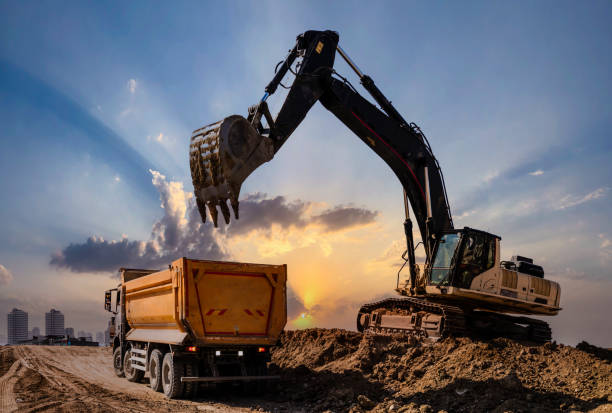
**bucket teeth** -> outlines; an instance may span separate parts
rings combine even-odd
[[[218,212],[216,208],[216,204],[215,201],[209,201],[207,202],[206,203],[212,220],[215,227],[218,227]],[[205,216],[205,215],[206,214],[202,215]]]
[[[239,219],[239,202],[237,198],[233,197],[230,199],[230,203],[234,213],[235,218],[238,219]]]
[[[206,221],[206,205],[204,201],[203,201],[198,197],[196,197],[196,204],[199,212],[202,219],[202,222],[205,223]]]
[[[231,216],[230,215],[230,211],[227,204],[227,199],[220,199],[219,201],[219,205],[226,224],[229,224]]]

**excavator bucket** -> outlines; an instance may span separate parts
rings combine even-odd
[[[206,222],[206,205],[216,228],[218,216],[218,206],[227,225],[230,221],[230,212],[227,203],[228,199],[237,220],[239,216],[239,203],[238,199],[242,183],[257,167],[273,158],[274,150],[271,140],[259,134],[247,119],[239,115],[232,115],[218,122],[203,127],[194,131],[191,138],[190,147],[190,166],[196,202],[203,222]]]

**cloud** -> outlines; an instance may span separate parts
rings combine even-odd
[[[156,136],[148,135],[147,137],[147,141],[155,140],[155,141],[159,143],[163,142],[166,137],[163,133],[160,133]]]
[[[282,196],[268,198],[266,194],[257,193],[248,196],[240,202],[240,220],[235,220],[227,227],[222,226],[222,230],[227,234],[227,241],[234,249],[256,249],[260,257],[270,257],[288,253],[296,249],[315,245],[322,250],[325,256],[329,256],[333,250],[333,243],[352,239],[348,232],[374,223],[378,212],[351,206],[338,205],[325,210],[323,204],[299,200],[291,201]]]
[[[607,265],[612,259],[612,241],[604,234],[598,234],[599,238],[601,239],[600,248],[600,256],[602,259],[602,264]]]
[[[536,170],[532,172],[529,172],[529,175],[534,176],[540,176],[544,174],[544,172],[540,169]]]
[[[148,240],[129,240],[127,236],[119,240],[109,240],[93,235],[83,242],[70,244],[51,256],[50,264],[58,268],[66,268],[74,272],[115,272],[121,267],[144,268],[159,268],[182,256],[224,260],[231,257],[229,245],[235,245],[241,241],[256,245],[263,256],[274,255],[307,245],[318,244],[328,254],[332,251],[328,234],[338,234],[373,222],[378,213],[355,207],[339,206],[316,213],[317,203],[301,201],[288,201],[283,195],[270,198],[260,193],[247,195],[240,203],[241,219],[215,230],[210,221],[202,222],[192,193],[185,191],[181,182],[168,181],[160,172],[150,170],[153,185],[159,193],[163,216],[154,223]]]
[[[131,78],[132,79],[129,79],[127,83],[127,87],[130,93],[133,94],[135,93],[137,86],[137,82],[135,79]]]
[[[477,209],[471,209],[473,210],[468,210],[463,212],[459,215],[455,216],[455,219],[459,219],[466,218],[473,215],[477,212]]]
[[[283,196],[268,198],[266,194],[256,193],[247,195],[240,203],[240,219],[233,221],[227,228],[228,234],[233,235],[245,234],[254,231],[262,231],[269,235],[273,227],[277,226],[284,230],[292,228],[303,229],[309,227],[318,227],[322,233],[345,231],[373,223],[378,215],[378,211],[371,211],[367,209],[340,205],[317,213],[313,212],[320,206],[315,203],[300,200],[289,201]]]
[[[164,212],[163,217],[154,223],[150,237],[147,241],[135,240],[131,241],[126,237],[120,240],[106,241],[102,237],[92,236],[82,243],[72,243],[51,257],[50,264],[58,268],[66,268],[74,272],[115,272],[121,267],[144,268],[159,268],[182,256],[189,256],[207,259],[228,259],[228,254],[218,240],[211,224],[202,223],[191,193],[184,192],[181,182],[168,182],[165,176],[156,171],[151,171],[153,184],[160,193],[161,207]]]
[[[566,209],[575,206],[594,200],[598,199],[604,196],[609,188],[601,187],[581,197],[574,195],[567,195],[560,199],[555,209],[560,210]]]
[[[486,184],[488,184],[492,182],[494,180],[499,177],[500,173],[498,170],[493,170],[495,171],[491,171],[487,172],[483,178],[483,182]]]
[[[4,266],[0,264],[0,285],[7,285],[11,283],[13,279],[13,275],[11,271]]]
[[[298,297],[291,288],[288,288],[287,295],[287,316],[289,320],[293,319],[308,311],[304,304],[303,300]]]
[[[358,226],[366,225],[374,222],[378,212],[360,208],[339,206],[332,209],[327,210],[313,217],[313,222],[315,222],[323,225],[326,231],[331,232],[342,230]]]
[[[247,195],[244,199],[240,201],[240,219],[233,221],[227,228],[227,232],[232,235],[240,235],[259,230],[269,233],[272,227],[276,225],[285,230],[291,227],[301,228],[305,227],[308,223],[305,219],[305,215],[307,211],[312,204],[299,200],[290,202],[283,196],[277,196],[269,199],[266,194],[258,193]]]
[[[599,234],[599,238],[603,240],[602,241],[600,247],[601,248],[607,248],[611,246],[612,245],[612,241],[609,240],[611,239],[606,238],[604,234]]]

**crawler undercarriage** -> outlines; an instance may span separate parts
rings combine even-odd
[[[425,298],[406,297],[402,298],[391,298],[376,302],[365,304],[359,311],[357,319],[357,327],[360,332],[368,332],[376,334],[404,334],[436,341],[447,336],[469,336],[481,338],[489,338],[501,336],[521,340],[527,340],[539,343],[543,343],[551,340],[551,330],[547,322],[522,316],[513,316],[493,312],[469,309],[437,302]]]

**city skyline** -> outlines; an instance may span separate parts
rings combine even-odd
[[[17,344],[21,341],[30,340],[34,337],[42,337],[40,327],[34,326],[30,329],[31,314],[20,309],[14,308],[7,315],[6,335],[0,331],[0,345],[7,344]],[[52,308],[49,312],[45,312],[44,320],[45,330],[44,336],[55,335],[63,335],[74,338],[88,337],[91,339],[95,338],[102,346],[105,342],[108,329],[100,331],[94,331],[78,330],[78,335],[74,335],[75,327],[63,327],[65,323],[65,316],[62,312]],[[16,322],[19,326],[19,334],[14,334]],[[16,337],[13,343],[8,339],[12,337]],[[52,324],[47,326],[47,319]],[[62,333],[58,334],[60,329],[62,329]],[[56,334],[48,334],[48,332],[53,332]],[[99,336],[104,339],[98,340]]]

